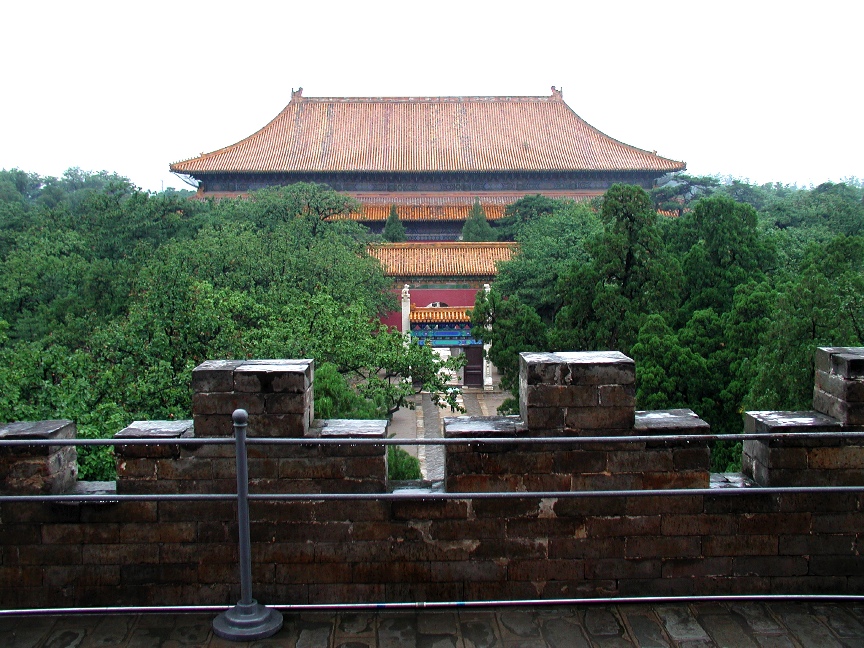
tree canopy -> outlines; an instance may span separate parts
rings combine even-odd
[[[57,181],[15,171],[0,173],[0,280],[6,288],[0,297],[0,420],[71,418],[84,436],[111,435],[135,419],[189,418],[191,370],[205,359],[267,357],[311,357],[326,368],[323,381],[338,392],[327,372],[336,370],[349,392],[329,401],[335,416],[349,416],[342,407],[384,417],[405,404],[416,388],[405,377],[446,396],[444,366],[428,347],[405,343],[400,333],[380,326],[379,315],[395,307],[378,260],[366,254],[373,237],[365,228],[349,220],[331,220],[331,216],[356,211],[356,201],[319,185],[299,184],[254,192],[249,198],[191,202],[178,194],[149,195],[111,174],[87,174],[73,169]],[[105,477],[110,468],[105,455],[81,450],[82,477]]]
[[[356,201],[318,185],[301,184],[255,192],[248,198],[197,202],[176,191],[148,195],[115,174],[71,169],[58,179],[15,170],[0,173],[0,420],[75,419],[82,436],[108,436],[135,419],[189,417],[191,369],[208,358],[314,357],[322,369],[321,405],[334,416],[386,414],[406,404],[415,387],[404,380],[408,375],[434,392],[445,391],[442,364],[426,346],[406,345],[402,336],[379,325],[379,315],[393,308],[388,282],[366,246],[376,238],[356,222],[331,216],[357,211]],[[744,409],[808,409],[812,393],[814,347],[821,345],[864,345],[864,186],[857,180],[805,188],[678,175],[649,194],[636,186],[616,185],[599,201],[576,203],[529,195],[509,207],[493,233],[520,242],[518,255],[504,265],[489,295],[481,292],[472,314],[473,330],[492,346],[490,353],[508,388],[517,392],[519,351],[619,349],[637,361],[637,401],[639,408],[691,407],[719,432],[738,432]],[[81,449],[82,477],[106,477],[105,455]],[[715,469],[727,469],[736,454],[726,446],[712,455]]]
[[[545,216],[553,214],[560,206],[559,201],[537,194],[523,197],[506,207],[504,217],[499,219],[495,224],[498,240],[505,241],[513,241],[518,239],[525,226]]]
[[[478,295],[473,317],[475,334],[491,344],[490,356],[502,372],[502,382],[516,390],[517,352],[532,349],[565,350],[617,349],[634,357],[637,369],[637,408],[691,407],[719,433],[741,432],[744,409],[809,409],[812,397],[814,348],[821,345],[864,345],[864,188],[859,180],[807,189],[776,184],[754,185],[735,179],[695,178],[679,174],[662,182],[650,194],[637,187],[615,185],[597,202],[575,205],[534,195],[511,204],[501,222],[521,245],[514,259],[502,265],[490,295]],[[735,469],[741,446],[717,445],[712,455],[713,470]]]

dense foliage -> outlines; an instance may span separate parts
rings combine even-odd
[[[72,418],[84,437],[108,437],[135,419],[174,419],[190,417],[192,368],[208,358],[313,357],[321,366],[316,387],[319,412],[340,417],[355,415],[384,417],[407,403],[415,388],[406,378],[446,396],[441,364],[428,347],[406,346],[400,334],[380,327],[378,316],[392,307],[389,285],[377,261],[365,252],[371,235],[352,221],[328,218],[358,209],[354,200],[316,185],[303,184],[254,192],[247,200],[194,201],[176,191],[153,195],[139,191],[124,179],[107,173],[87,174],[73,168],[60,179],[44,178],[17,170],[0,172],[0,349],[0,421]],[[80,451],[82,478],[108,478],[113,466],[105,453]]]
[[[45,178],[18,170],[0,173],[0,421],[72,418],[84,437],[109,436],[133,420],[189,417],[191,369],[208,358],[311,357],[317,360],[316,407],[321,416],[385,416],[404,405],[418,383],[446,395],[440,365],[428,347],[406,346],[400,334],[381,328],[377,316],[393,306],[379,263],[366,254],[370,233],[352,221],[329,218],[358,209],[350,198],[311,184],[258,191],[245,200],[190,201],[186,192],[143,193],[117,175],[70,170],[60,178]],[[520,241],[520,253],[504,265],[490,294],[481,293],[473,313],[475,331],[492,343],[491,354],[507,388],[518,390],[518,352],[533,349],[620,349],[637,361],[637,401],[640,408],[692,407],[719,432],[738,432],[744,409],[807,409],[812,396],[814,347],[821,345],[864,345],[864,189],[859,181],[803,188],[680,175],[651,191],[618,185],[590,205],[531,195],[509,206],[491,232],[500,239]],[[80,452],[82,478],[110,477],[111,463],[105,452]],[[735,448],[717,448],[712,460],[718,471],[734,465]]]
[[[490,295],[479,294],[473,314],[474,329],[493,346],[490,353],[508,387],[517,389],[517,352],[539,348],[565,350],[619,349],[635,358],[637,369],[637,406],[643,410],[690,406],[719,433],[740,432],[745,409],[810,409],[813,381],[812,351],[819,345],[864,345],[864,187],[856,180],[806,189],[773,184],[756,186],[740,181],[677,175],[649,193],[634,186],[614,185],[598,204],[578,204],[531,195],[510,206],[497,226],[501,238],[520,241],[520,253],[503,265]],[[736,448],[716,447],[711,459],[715,471],[735,467]]]
[[[399,446],[387,446],[388,478],[395,481],[420,480],[422,476],[420,464],[419,460]]]

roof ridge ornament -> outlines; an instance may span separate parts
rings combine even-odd
[[[563,101],[563,89],[557,89],[554,85],[550,87],[552,93],[551,98],[554,100],[558,100]]]
[[[298,102],[303,100],[303,95],[302,97],[303,88],[299,86],[296,92],[292,87],[291,98],[291,102],[298,101]]]

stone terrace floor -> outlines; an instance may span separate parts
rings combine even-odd
[[[286,613],[284,628],[274,637],[254,642],[229,642],[214,636],[211,629],[212,615],[176,615],[17,617],[0,618],[0,644],[5,648],[88,648],[93,646],[127,648],[210,648],[234,646],[296,648],[506,648],[548,647],[559,648],[606,647],[727,647],[738,648],[864,646],[864,602],[792,602],[774,600],[769,602],[732,602],[515,607],[412,612],[334,613]]]

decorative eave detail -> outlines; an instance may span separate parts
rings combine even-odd
[[[554,88],[551,97],[469,97],[319,98],[302,96],[302,89],[294,92],[290,103],[272,121],[256,133],[233,145],[170,165],[171,171],[190,175],[220,173],[314,173],[369,172],[373,173],[484,172],[516,172],[645,171],[663,173],[685,169],[685,164],[617,141],[586,123],[564,102],[560,91]]]
[[[431,243],[409,243],[376,244],[369,247],[369,254],[380,261],[384,269],[385,275],[396,278],[448,278],[452,277],[491,278],[497,275],[497,265],[512,258],[518,248],[517,244],[497,242],[479,243],[453,242]]]

